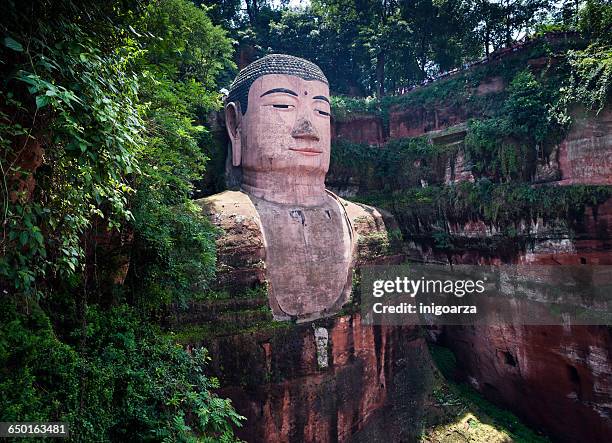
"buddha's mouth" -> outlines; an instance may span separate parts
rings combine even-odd
[[[295,152],[298,152],[303,155],[310,156],[315,156],[321,154],[322,152],[323,151],[311,148],[291,148],[289,149]]]

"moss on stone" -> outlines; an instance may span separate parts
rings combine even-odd
[[[242,324],[239,322],[211,322],[200,324],[193,324],[180,327],[176,327],[167,333],[172,338],[177,342],[181,344],[196,344],[201,343],[213,338],[222,336],[253,333],[278,329],[290,328],[294,323],[283,321],[276,321],[272,319],[270,310],[266,307],[269,314],[269,319],[255,321],[250,323]],[[257,310],[254,312],[261,312],[261,310]]]
[[[547,437],[540,435],[525,425],[513,414],[494,405],[486,400],[472,388],[465,384],[458,384],[452,381],[456,365],[456,358],[450,349],[430,344],[430,353],[438,370],[435,375],[436,379],[432,393],[432,410],[436,412],[430,416],[428,424],[422,434],[420,441],[425,442],[461,442],[465,441],[483,443],[500,442],[531,443],[545,443],[550,441]]]
[[[546,223],[551,234],[573,235],[574,227],[580,224],[587,208],[596,208],[612,197],[612,186],[573,185],[563,186],[535,186],[520,183],[496,184],[485,179],[475,183],[464,182],[457,185],[445,186],[415,187],[392,193],[382,192],[356,198],[360,202],[387,210],[395,216],[405,239],[427,244],[435,249],[451,252],[469,249],[498,251],[506,247],[525,248],[535,237],[531,223],[542,221]],[[481,221],[489,231],[480,235],[461,235],[461,227],[472,221]],[[449,231],[449,226],[457,227],[456,231]]]

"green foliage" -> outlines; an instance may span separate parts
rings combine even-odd
[[[471,120],[468,125],[469,130],[465,140],[467,157],[473,166],[473,173],[483,176],[490,172],[499,174],[508,179],[517,178],[522,178],[522,171],[520,167],[526,165],[517,163],[517,158],[521,153],[521,147],[511,143],[510,138],[512,129],[507,118],[492,118],[484,120]]]
[[[341,139],[335,142],[332,151],[331,165],[328,180],[332,181],[337,186],[347,185],[351,179],[356,179],[361,192],[366,192],[370,190],[393,190],[420,184],[421,180],[432,182],[443,173],[444,161],[452,150],[444,146],[432,144],[427,137],[418,137],[392,140],[382,148],[378,148],[363,144],[354,143]]]
[[[449,407],[449,412],[456,410],[457,417],[464,417],[467,411],[471,412],[483,423],[490,423],[496,429],[508,434],[513,442],[533,443],[538,442],[544,443],[549,442],[548,438],[537,435],[534,431],[527,427],[511,412],[501,409],[485,399],[481,394],[465,383],[457,384],[454,380],[457,363],[456,358],[451,349],[437,345],[429,345],[430,354],[435,364],[444,378],[438,388],[433,392],[437,402]],[[473,422],[467,421],[471,427]]]
[[[141,99],[145,105],[143,111],[147,124],[146,142],[138,154],[143,173],[135,180],[136,193],[133,204],[135,239],[131,263],[130,284],[135,288],[138,305],[152,309],[174,302],[185,304],[193,291],[206,289],[215,269],[215,253],[214,242],[216,231],[190,199],[193,181],[203,176],[207,159],[205,152],[214,148],[206,145],[212,143],[204,127],[196,119],[222,107],[220,96],[214,89],[216,77],[226,68],[233,66],[230,56],[232,51],[231,45],[223,30],[213,25],[203,10],[183,0],[166,0],[149,4],[137,28],[145,35],[150,35],[145,44],[146,50],[136,64],[143,75],[141,82]]]
[[[438,369],[444,377],[446,379],[450,381],[454,379],[457,363],[456,358],[453,352],[448,348],[442,346],[430,344],[429,347],[429,351],[432,358]]]
[[[358,198],[361,202],[389,210],[396,218],[406,239],[430,236],[434,239],[434,246],[444,250],[454,249],[455,238],[447,233],[447,226],[480,220],[507,236],[513,237],[522,232],[520,228],[522,222],[535,222],[540,218],[547,222],[563,221],[569,228],[580,220],[586,207],[595,207],[604,202],[612,196],[612,187],[602,186],[575,185],[562,187],[552,186],[533,187],[527,184],[495,184],[486,178],[475,183],[467,182],[449,186],[431,186],[423,188],[411,188],[391,193],[372,194]]]
[[[609,103],[612,89],[612,38],[610,32],[612,24],[612,3],[600,0],[588,0],[578,15],[578,30],[591,42],[586,49],[570,51],[567,56],[571,67],[571,75],[568,83],[563,89],[563,99],[559,119],[563,121],[567,121],[568,108],[576,103],[584,105],[587,110],[599,112]]]
[[[341,121],[350,121],[352,117],[363,115],[380,115],[380,101],[372,97],[360,98],[338,95],[336,95],[331,97],[331,106],[334,119]]]
[[[554,133],[554,128],[551,127],[547,113],[551,102],[554,102],[554,97],[547,96],[546,85],[536,79],[535,75],[528,71],[520,71],[512,80],[508,88],[508,97],[503,104],[502,113],[508,116],[512,135],[516,138],[527,140],[537,144],[541,144]]]
[[[130,279],[129,284],[137,289],[135,302],[143,309],[152,310],[176,302],[184,306],[196,291],[203,292],[209,288],[208,283],[214,276],[216,258],[214,241],[217,231],[201,213],[201,208],[193,203],[187,202],[174,206],[170,206],[159,200],[155,194],[141,193],[137,197],[135,213],[136,219],[134,226],[137,234],[131,259]]]
[[[538,442],[545,443],[550,442],[549,438],[536,434],[534,431],[523,424],[516,415],[506,410],[500,408],[486,399],[478,392],[468,385],[464,383],[455,386],[459,394],[467,401],[475,405],[481,411],[493,420],[495,424],[503,429],[508,430],[513,442],[520,443],[533,443]]]
[[[67,420],[76,441],[233,441],[232,427],[241,421],[228,402],[210,394],[218,385],[203,375],[204,350],[189,354],[162,335],[150,316],[172,302],[185,302],[197,287],[205,289],[215,270],[215,231],[189,199],[193,180],[201,177],[205,170],[207,145],[211,141],[202,124],[208,113],[220,107],[220,94],[216,92],[217,76],[233,67],[231,43],[222,29],[213,25],[204,10],[185,0],[157,0],[115,3],[65,1],[10,4],[2,20],[0,111],[0,163],[2,175],[0,285],[3,293],[0,328],[0,410],[5,420]],[[131,260],[127,283],[118,290],[117,264],[104,262],[117,249],[128,249]]]
[[[14,10],[14,21],[24,26],[15,26],[10,37],[6,37],[3,55],[14,62],[16,67],[2,96],[7,106],[0,115],[2,136],[2,168],[6,184],[3,194],[4,231],[0,261],[2,276],[17,290],[41,296],[49,277],[72,279],[86,273],[84,241],[94,223],[101,223],[110,230],[128,228],[131,221],[137,238],[134,256],[147,257],[138,278],[144,292],[157,285],[185,290],[191,283],[206,282],[214,270],[214,231],[190,204],[191,181],[202,176],[207,158],[204,144],[211,141],[197,118],[220,107],[220,95],[214,91],[216,76],[231,65],[231,44],[224,31],[213,25],[203,10],[184,0],[150,1],[142,10],[91,8],[84,18],[80,12],[90,4],[58,3],[59,12],[41,4],[37,26],[39,34],[31,35],[18,10]],[[34,171],[25,167],[30,156],[45,152],[42,168],[38,168],[33,192],[24,185]],[[30,41],[26,47],[18,41]]]
[[[547,56],[553,56],[557,53],[579,48],[584,46],[579,39],[571,38],[562,41],[550,40],[545,36],[530,43],[526,48],[516,53],[506,54],[501,60],[494,60],[482,65],[477,65],[454,74],[447,78],[440,79],[426,86],[418,87],[404,94],[375,98],[371,97],[363,98],[339,96],[332,100],[332,109],[334,117],[338,120],[343,121],[362,114],[378,115],[387,123],[390,111],[411,108],[417,109],[421,108],[432,112],[439,107],[464,107],[466,115],[483,116],[491,116],[501,112],[500,104],[506,97],[507,93],[480,96],[474,93],[474,89],[484,80],[497,76],[502,77],[506,83],[510,83],[519,74],[524,71],[527,60]],[[535,78],[540,85],[543,100],[553,100],[555,92],[559,87],[557,75],[564,75],[562,64],[554,69],[547,69],[545,78]],[[531,92],[527,84],[526,92]]]
[[[205,323],[194,325],[187,325],[179,327],[169,335],[174,340],[182,344],[197,343],[217,337],[227,335],[245,334],[264,331],[280,329],[291,329],[292,323],[284,321],[277,321],[272,319],[270,308],[267,306],[253,311],[239,311],[234,315],[238,318],[242,319],[247,316],[262,317],[266,314],[270,318],[264,319],[260,319],[243,324],[239,321],[216,321],[213,323]]]
[[[55,335],[48,318],[37,305],[29,305],[30,315],[19,313],[16,304],[4,296],[0,301],[0,417],[6,421],[14,420],[51,421],[65,415],[67,405],[75,405],[78,400],[78,354],[68,345],[59,341]]]
[[[559,141],[565,130],[550,113],[559,97],[553,90],[553,81],[540,81],[529,71],[518,71],[503,96],[496,95],[491,118],[471,119],[468,123],[468,131],[464,145],[467,161],[471,164],[473,175],[488,177],[496,181],[529,181],[535,171],[536,154],[546,154],[550,147]],[[444,173],[445,164],[456,149],[430,143],[426,137],[390,140],[382,149],[352,143],[342,140],[336,141],[332,154],[331,176],[335,184],[346,182],[351,178],[359,177],[361,191],[380,189],[396,190],[426,182],[430,184],[440,180]],[[375,115],[385,115],[392,106],[401,109],[412,107],[461,106],[461,99],[476,107],[476,100],[470,98],[463,85],[467,79],[463,78],[443,82],[416,91],[403,98],[387,98],[381,102],[336,97],[333,103],[344,118],[369,112]]]
[[[569,85],[566,90],[567,95],[566,99],[566,103],[581,103],[585,105],[587,109],[600,112],[609,101],[612,89],[612,48],[595,45],[591,45],[586,51],[576,51],[569,54],[569,58],[572,69],[572,77]]]
[[[605,0],[587,0],[580,12],[579,10],[577,27],[580,32],[591,40],[600,43],[608,43],[612,42],[612,37],[610,34],[610,27],[612,23],[612,4]]]
[[[512,43],[511,35],[520,30],[528,30],[537,18],[537,12],[543,10],[547,0],[529,0],[504,4],[493,2],[440,1],[418,0],[407,4],[400,2],[357,2],[342,0],[318,0],[313,3],[313,11],[320,20],[322,30],[333,29],[338,38],[352,41],[352,45],[339,48],[342,58],[352,62],[351,71],[346,71],[342,79],[342,89],[334,88],[337,92],[354,94],[356,89],[382,98],[388,91],[395,93],[405,87],[416,84],[435,74],[459,67],[465,62],[479,58],[493,46],[497,48]],[[322,65],[325,72],[329,70],[335,74],[333,65],[336,60],[331,60],[331,66]],[[321,47],[327,48],[326,42],[322,42]]]
[[[483,74],[492,75],[490,70],[465,73],[456,78],[438,82],[403,96],[387,97],[381,101],[371,99],[365,100],[336,97],[333,101],[335,116],[341,115],[340,120],[350,120],[351,116],[367,114],[387,119],[391,110],[423,109],[433,112],[441,107],[456,109],[463,107],[467,115],[479,116],[468,120],[468,131],[464,145],[467,160],[472,167],[472,174],[488,177],[496,181],[529,181],[534,174],[537,156],[547,155],[555,144],[559,142],[567,127],[560,124],[555,112],[559,103],[558,80],[563,74],[563,65],[539,78],[530,72],[522,69],[523,58],[504,66],[514,73],[505,92],[487,97],[475,96],[472,91],[484,79]],[[451,154],[455,150],[433,145],[428,149],[423,137],[413,139],[391,140],[381,149],[374,149],[366,146],[358,147],[344,141],[337,142],[332,153],[331,174],[336,181],[340,177],[368,176],[371,169],[387,179],[384,184],[390,189],[398,189],[408,186],[413,186],[421,180],[433,183],[443,175],[441,160],[449,158],[440,154]],[[353,163],[352,174],[346,169],[349,162]],[[399,148],[403,146],[419,146],[413,149]],[[401,180],[404,174],[412,180]],[[376,189],[375,185],[366,189]]]
[[[237,43],[241,62],[247,62],[269,53],[286,53],[309,59],[319,65],[326,74],[333,92],[349,96],[380,96],[400,94],[407,88],[443,72],[448,71],[485,56],[491,52],[513,44],[517,36],[529,35],[544,24],[553,29],[566,19],[566,2],[552,2],[548,0],[519,0],[502,2],[495,0],[468,1],[464,0],[414,0],[410,2],[387,1],[317,0],[296,7],[286,1],[274,2],[270,0],[245,0],[242,4],[236,0],[197,0],[196,4],[203,3],[211,7],[210,12],[216,23],[223,23]]]
[[[2,57],[16,63],[8,83],[11,89],[1,92],[5,105],[0,116],[2,136],[2,169],[5,186],[3,190],[3,230],[0,263],[0,274],[21,291],[33,294],[41,290],[37,286],[43,276],[57,275],[67,278],[81,269],[84,252],[80,238],[89,226],[92,218],[104,215],[107,224],[111,229],[132,218],[127,201],[132,190],[127,177],[138,171],[135,153],[142,142],[143,122],[136,106],[138,83],[134,75],[124,69],[138,51],[132,42],[111,29],[88,28],[88,23],[71,22],[71,15],[78,13],[75,6],[67,6],[68,12],[49,21],[44,21],[42,16],[36,19],[41,35],[29,36],[21,29],[15,29],[12,37],[7,37]],[[48,173],[36,177],[40,187],[33,200],[23,184],[33,173],[24,166],[28,155],[45,148],[45,164],[49,166]],[[112,48],[103,47],[98,43],[104,30],[111,34],[103,37],[116,42]],[[96,8],[92,12],[92,19],[103,12]],[[19,238],[20,248],[15,245],[15,238]],[[18,15],[12,20],[23,20]]]
[[[134,309],[121,304],[106,312],[94,306],[88,312],[88,325],[85,345],[80,349],[56,336],[47,316],[36,304],[30,306],[31,313],[21,312],[11,300],[3,299],[0,326],[0,408],[2,421],[68,421],[74,441],[227,441],[233,441],[232,425],[238,426],[243,418],[236,414],[228,401],[211,394],[210,390],[218,387],[216,380],[207,378],[202,372],[209,358],[204,349],[194,349],[190,355],[171,340],[164,338],[156,328],[140,320]],[[78,336],[78,331],[66,335]]]

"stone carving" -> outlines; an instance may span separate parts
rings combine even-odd
[[[320,369],[328,368],[328,343],[329,337],[328,330],[323,327],[314,327],[314,335],[316,347],[317,360],[317,364]]]
[[[319,68],[311,62],[287,55],[270,55],[256,61],[241,71],[231,86],[225,109],[226,124],[231,144],[231,159],[233,166],[242,168],[241,191],[228,191],[199,201],[211,219],[226,231],[218,243],[221,278],[226,281],[235,280],[247,285],[263,278],[267,280],[270,305],[275,319],[306,321],[336,313],[347,300],[351,290],[357,231],[354,226],[354,218],[371,220],[376,230],[386,232],[382,216],[375,209],[346,202],[325,189],[324,179],[330,163],[330,95],[327,80]],[[254,266],[263,261],[264,266]]]

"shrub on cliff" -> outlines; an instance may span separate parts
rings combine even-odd
[[[474,166],[473,171],[476,175],[489,177],[497,181],[508,181],[512,180],[529,181],[535,170],[536,155],[546,155],[550,147],[559,141],[564,129],[549,113],[555,107],[559,99],[559,95],[552,79],[537,78],[533,73],[525,70],[518,72],[510,82],[505,99],[499,103],[498,111],[494,117],[486,119],[471,119],[468,123],[468,131],[465,141],[465,149],[468,159]]]
[[[584,36],[588,38],[591,43],[585,50],[570,51],[568,56],[572,70],[569,86],[565,88],[565,103],[569,104],[577,102],[585,105],[587,109],[599,112],[609,102],[612,88],[612,4],[599,0],[588,0],[579,15],[578,28]]]
[[[69,425],[71,438],[75,441],[189,441],[197,436],[232,441],[232,425],[239,425],[241,417],[235,413],[229,402],[210,393],[217,385],[216,380],[208,378],[201,372],[209,358],[203,349],[195,350],[190,354],[158,332],[154,326],[142,321],[133,309],[125,305],[117,306],[107,311],[92,307],[88,312],[87,339],[83,348],[78,347],[79,330],[65,331],[64,341],[57,337],[47,315],[34,303],[27,312],[12,301],[4,298],[0,303],[0,414],[3,421],[66,421]]]

